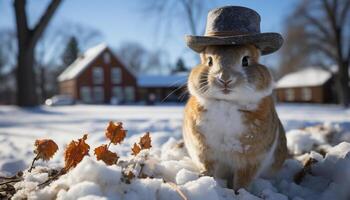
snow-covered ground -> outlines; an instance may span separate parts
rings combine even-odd
[[[129,184],[120,182],[121,169],[116,166],[108,167],[92,158],[86,158],[72,171],[40,192],[30,192],[37,184],[47,178],[44,173],[24,174],[28,185],[17,185],[18,189],[24,187],[18,195],[32,195],[28,198],[49,198],[58,197],[64,199],[76,199],[80,197],[87,199],[94,199],[98,197],[110,199],[181,199],[175,188],[158,177],[167,181],[177,183],[176,188],[180,190],[190,199],[307,199],[341,199],[350,198],[350,192],[344,188],[350,187],[350,152],[350,144],[346,143],[335,146],[342,141],[350,141],[350,109],[345,110],[337,106],[284,104],[277,106],[277,111],[287,131],[288,145],[291,152],[301,156],[286,161],[284,167],[274,180],[257,179],[248,191],[241,190],[237,196],[232,190],[225,189],[219,181],[207,176],[200,177],[192,162],[188,158],[184,149],[176,146],[181,137],[181,130],[183,106],[102,106],[85,105],[54,107],[44,107],[33,109],[20,109],[16,107],[0,106],[0,174],[9,175],[28,167],[33,157],[34,141],[39,138],[51,138],[59,144],[59,150],[53,160],[48,163],[49,167],[62,166],[64,148],[67,143],[80,137],[85,133],[89,134],[87,142],[93,148],[106,142],[104,131],[109,121],[121,121],[128,132],[127,139],[120,145],[111,147],[111,150],[117,152],[126,159],[130,154],[130,147],[147,131],[151,132],[153,146],[150,152],[146,151],[136,158],[146,163],[149,175],[156,178],[152,179],[136,179]],[[312,168],[312,175],[306,175],[304,180],[298,185],[293,182],[293,176],[302,169],[302,161],[311,157],[318,161]],[[316,146],[328,153],[325,157],[313,151]],[[299,130],[301,128],[325,123],[322,128],[310,128]],[[328,132],[337,132],[330,142]],[[147,159],[142,158],[147,153]]]

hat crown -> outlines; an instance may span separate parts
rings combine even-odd
[[[228,36],[233,35],[256,34],[260,33],[260,15],[255,11],[251,9],[245,7],[235,6],[227,6],[218,8],[212,10],[208,13],[207,20],[205,35],[209,36],[216,35]]]

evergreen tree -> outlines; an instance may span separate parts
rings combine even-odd
[[[62,55],[62,61],[63,67],[66,67],[73,63],[78,56],[79,53],[78,42],[77,40],[73,35],[69,40]]]
[[[179,72],[185,72],[189,70],[187,69],[184,62],[182,58],[179,58],[176,63],[175,69],[172,70],[172,72],[173,74]]]

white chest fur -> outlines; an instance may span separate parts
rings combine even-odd
[[[242,121],[241,112],[238,111],[238,106],[225,101],[211,100],[213,101],[205,101],[203,105],[206,111],[197,123],[197,125],[200,131],[205,137],[207,145],[214,151],[214,154],[223,154],[230,153],[232,156],[232,152],[243,152],[243,147],[238,138],[243,134],[245,130],[245,126]]]

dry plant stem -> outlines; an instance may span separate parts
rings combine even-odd
[[[0,179],[9,180],[17,179],[19,177],[16,175],[9,177],[4,177],[0,176]]]
[[[46,180],[45,182],[38,184],[38,187],[42,188],[48,185],[53,181],[55,180],[60,176],[66,173],[66,170],[63,169],[61,170],[55,175]]]
[[[35,158],[34,158],[32,162],[29,170],[27,171],[30,172],[31,172],[31,171],[34,167],[34,165],[35,161],[39,159],[39,154],[37,154]]]
[[[138,177],[139,179],[141,177],[144,166],[144,164],[139,165],[141,166],[141,168],[139,172]]]
[[[113,136],[109,143],[107,147],[107,150],[109,150],[109,148],[112,143],[112,142],[116,136],[116,134],[113,134]]]
[[[173,188],[179,195],[183,200],[188,200],[186,196],[185,195],[175,183],[163,181],[168,184],[169,184],[169,186]]]
[[[107,147],[107,150],[109,150],[109,148],[115,136],[114,135],[111,141],[110,141]]]
[[[20,179],[15,179],[7,181],[0,183],[0,185],[8,184],[9,183],[18,182],[22,181],[22,178],[18,178]]]

